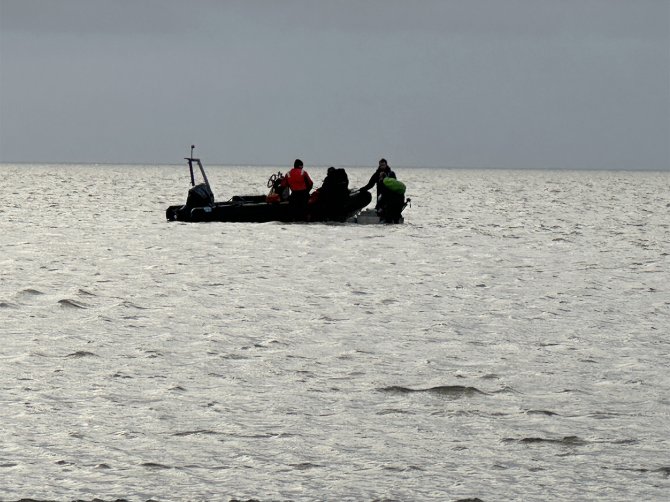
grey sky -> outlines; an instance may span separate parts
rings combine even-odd
[[[39,0],[0,0],[0,162],[178,163],[193,142],[206,163],[288,165],[298,156],[308,165],[373,165],[383,155],[394,166],[620,168],[670,169],[670,0]]]

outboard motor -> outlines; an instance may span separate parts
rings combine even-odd
[[[189,209],[196,207],[214,206],[214,196],[209,186],[205,183],[201,183],[194,186],[189,190],[185,207]]]
[[[176,220],[177,219],[184,221],[191,221],[191,211],[195,208],[206,207],[208,208],[214,206],[214,196],[209,186],[205,183],[201,183],[190,188],[188,192],[186,204],[177,210]]]
[[[193,151],[196,145],[191,145],[191,156],[187,158],[191,182],[191,187],[188,192],[186,204],[182,206],[170,206],[166,211],[166,216],[169,221],[179,220],[180,221],[192,221],[192,210],[195,208],[205,208],[205,212],[211,212],[211,208],[215,205],[214,195],[211,189],[203,166],[199,158],[193,158]],[[203,182],[196,184],[195,181],[194,164],[198,165]]]

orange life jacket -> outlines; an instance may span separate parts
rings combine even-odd
[[[301,168],[292,168],[286,176],[288,185],[291,191],[300,191],[309,190],[313,187],[313,183],[308,173]]]

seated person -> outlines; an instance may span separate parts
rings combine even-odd
[[[339,220],[344,218],[346,202],[349,196],[348,177],[345,170],[340,168],[329,167],[326,176],[321,187],[315,192],[310,200],[311,212],[315,215],[329,219]]]
[[[349,196],[348,177],[345,170],[341,168],[337,169],[333,167],[328,167],[327,175],[320,189],[321,196],[334,201],[340,200]]]

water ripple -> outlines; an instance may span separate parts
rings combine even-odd
[[[77,301],[72,299],[62,299],[58,301],[59,305],[64,308],[85,309],[89,307],[83,303]]]
[[[427,393],[453,397],[457,397],[478,395],[485,395],[486,393],[474,387],[454,385],[448,386],[438,386],[422,389],[416,389],[400,386],[392,386],[380,388],[379,391],[383,392],[403,394],[414,393]]]
[[[141,467],[144,467],[151,470],[167,470],[172,469],[174,468],[160,463],[151,462],[148,462],[140,464]]]
[[[87,351],[76,351],[78,352],[71,353],[63,357],[68,358],[76,358],[95,357],[99,357],[95,353]]]
[[[173,436],[180,437],[192,436],[201,435],[220,435],[221,433],[211,430],[195,430],[191,431],[183,431],[174,433]]]
[[[505,442],[517,442],[525,444],[555,444],[565,446],[583,446],[589,443],[577,436],[566,436],[560,439],[536,437],[527,437],[519,439],[509,438],[502,439]]]
[[[546,410],[529,410],[525,412],[529,415],[537,415],[554,416],[558,416],[558,413]]]

